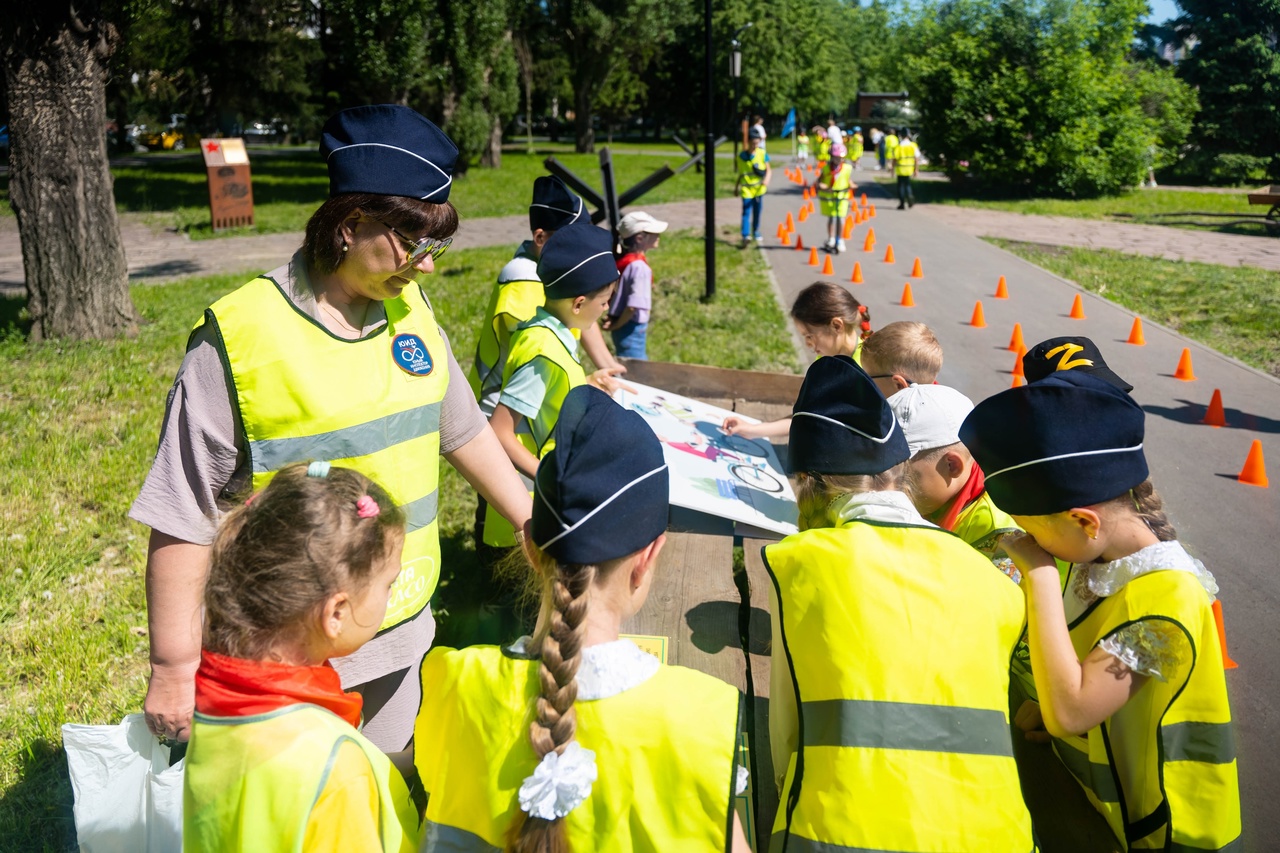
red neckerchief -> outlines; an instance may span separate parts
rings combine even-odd
[[[617,269],[620,274],[627,266],[636,261],[645,260],[645,254],[642,252],[629,252],[619,257],[616,263]]]
[[[953,530],[960,514],[966,507],[981,497],[985,487],[985,476],[975,460],[969,479],[949,504],[943,517],[938,523],[940,527],[949,531]]]
[[[293,704],[308,703],[323,707],[358,728],[361,722],[363,700],[359,693],[343,693],[338,673],[327,662],[319,666],[297,666],[267,661],[255,661],[236,658],[202,650],[200,664],[195,677],[195,708],[199,712],[213,716],[236,717],[267,713]]]

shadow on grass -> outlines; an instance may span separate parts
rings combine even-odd
[[[76,851],[77,843],[72,810],[73,798],[65,754],[61,747],[43,739],[37,739],[23,749],[20,756],[21,763],[17,776],[19,781],[4,792],[0,799],[0,849],[16,851]]]
[[[0,340],[5,340],[14,337],[24,339],[28,337],[33,324],[26,310],[28,297],[24,294],[12,296],[0,296]]]
[[[519,585],[506,575],[522,571],[522,556],[511,568],[493,564],[506,557],[506,552],[495,549],[483,559],[477,554],[470,530],[441,537],[441,578],[431,605],[437,621],[435,645],[459,648],[482,644],[509,644],[523,634],[531,632],[536,613],[522,604]]]

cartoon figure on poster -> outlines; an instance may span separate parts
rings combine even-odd
[[[722,517],[778,533],[794,532],[797,513],[794,496],[771,444],[766,440],[726,434],[719,426],[731,412],[668,392],[631,382],[632,389],[616,392],[615,400],[642,415],[662,443],[671,474],[671,502],[675,505]]]

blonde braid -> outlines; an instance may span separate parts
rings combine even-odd
[[[1134,505],[1138,514],[1160,541],[1176,541],[1177,537],[1176,531],[1164,510],[1162,497],[1155,490],[1151,480],[1147,479],[1131,490]]]

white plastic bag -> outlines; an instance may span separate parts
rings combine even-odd
[[[181,853],[184,759],[169,767],[170,749],[149,732],[142,714],[132,714],[115,726],[64,724],[62,730],[74,796],[74,816],[80,851],[87,853]]]

